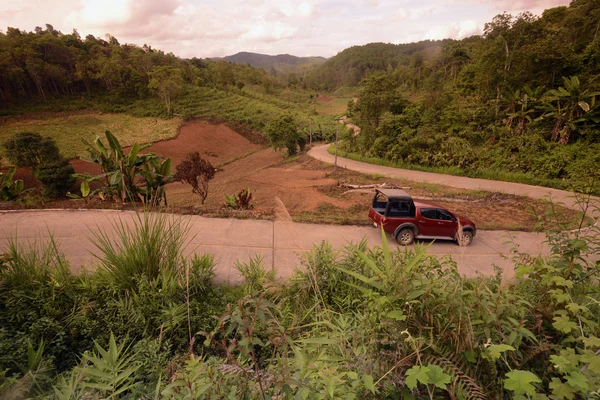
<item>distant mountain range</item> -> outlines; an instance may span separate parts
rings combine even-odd
[[[286,72],[302,70],[307,67],[311,67],[325,62],[327,58],[321,57],[299,57],[287,54],[271,55],[247,52],[239,52],[239,53],[221,58],[210,58],[213,60],[223,60],[238,64],[248,64],[251,66],[268,70],[272,68],[278,71],[288,71]]]

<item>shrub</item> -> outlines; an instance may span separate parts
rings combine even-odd
[[[60,155],[59,150],[54,140],[49,137],[42,137],[39,133],[29,132],[22,132],[16,134],[4,143],[6,150],[6,157],[15,165],[21,167],[36,167],[45,162],[60,159]]]
[[[75,182],[73,175],[75,172],[67,159],[60,159],[53,161],[47,161],[41,164],[36,168],[35,175],[36,179],[43,185],[43,194],[50,197],[57,197],[64,196],[71,188]]]
[[[173,180],[189,184],[192,188],[192,192],[200,196],[203,205],[208,195],[208,181],[213,179],[216,172],[216,170],[210,162],[202,158],[199,152],[195,152],[191,153],[188,153],[185,160],[184,160],[176,166],[176,171]]]

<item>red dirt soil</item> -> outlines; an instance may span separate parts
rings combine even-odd
[[[318,97],[318,101],[319,101],[323,103],[327,103],[333,100],[333,98],[325,96],[320,96]]]
[[[252,143],[228,127],[224,124],[215,125],[201,121],[190,121],[181,126],[178,136],[173,139],[157,142],[144,151],[151,152],[164,157],[171,157],[173,161],[173,165],[176,165],[184,159],[187,153],[196,151],[200,152],[201,156],[209,161],[214,165],[225,162],[240,156],[258,148],[259,146]]]

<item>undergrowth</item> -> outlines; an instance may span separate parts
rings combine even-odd
[[[140,216],[131,226],[118,224],[116,243],[106,243],[104,233],[97,233],[99,272],[73,276],[54,241],[25,251],[13,243],[2,260],[0,294],[0,340],[0,395],[11,398],[108,399],[340,399],[454,398],[579,399],[598,397],[600,385],[600,292],[598,287],[600,232],[598,226],[547,233],[550,256],[537,258],[514,252],[515,279],[507,280],[505,271],[498,270],[496,276],[461,277],[453,260],[428,255],[426,247],[391,249],[383,232],[381,246],[369,247],[365,241],[336,250],[325,241],[303,257],[302,266],[286,283],[274,280],[274,271],[264,266],[259,256],[236,265],[245,282],[236,288],[215,284],[211,257],[182,258],[187,221],[158,214]],[[584,211],[597,213],[587,199],[579,199]]]

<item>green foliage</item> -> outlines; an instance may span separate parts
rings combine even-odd
[[[17,179],[18,180],[13,180],[14,175],[16,171],[16,167],[12,167],[6,172],[0,172],[0,201],[10,201],[16,199],[24,190],[24,181]]]
[[[272,146],[277,150],[285,148],[287,149],[288,156],[292,156],[298,153],[298,148],[302,151],[306,143],[306,139],[302,133],[298,131],[296,123],[291,115],[285,115],[272,121],[266,128],[266,134]]]
[[[488,23],[482,37],[396,45],[379,43],[353,47],[342,52],[314,70],[315,86],[340,87],[345,79],[360,82],[361,92],[357,103],[348,104],[353,121],[362,130],[356,137],[347,137],[342,145],[348,152],[416,169],[453,169],[456,173],[492,179],[493,170],[498,178],[540,184],[550,180],[552,186],[566,188],[587,178],[589,170],[597,176],[595,156],[600,148],[600,117],[598,103],[600,64],[587,62],[597,47],[597,20],[600,15],[598,3],[591,0],[580,0],[566,7],[547,10],[540,18],[526,11],[518,15],[500,14]]]
[[[4,146],[6,150],[6,157],[15,165],[19,167],[36,167],[40,164],[60,159],[59,150],[54,140],[49,137],[42,137],[39,133],[27,132],[22,132],[16,134],[5,142]]]
[[[52,197],[57,197],[64,196],[71,189],[75,182],[74,176],[75,172],[67,159],[59,159],[52,161],[47,161],[36,167],[35,174],[36,179],[42,184],[44,196]]]
[[[157,205],[162,200],[166,203],[165,185],[173,180],[172,163],[170,158],[164,159],[152,153],[140,154],[139,152],[150,146],[136,143],[132,146],[128,154],[125,153],[117,138],[109,131],[105,131],[107,144],[106,146],[98,136],[93,144],[86,142],[91,161],[101,166],[102,173],[95,176],[88,174],[75,175],[85,181],[87,186],[81,188],[82,198],[88,192],[89,182],[99,182],[105,185],[95,191],[103,199],[112,198],[123,202],[141,200],[146,202],[155,201]]]

